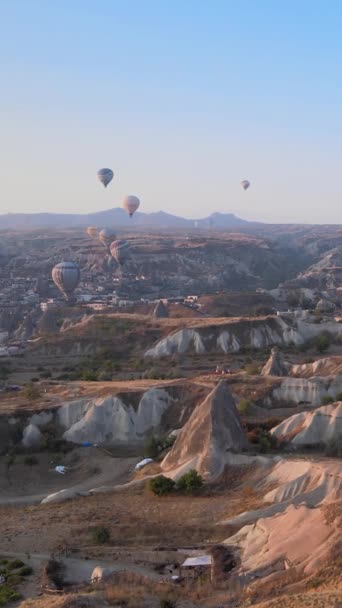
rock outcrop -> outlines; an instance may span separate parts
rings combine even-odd
[[[260,491],[265,492],[263,500],[267,506],[254,511],[244,512],[222,523],[234,526],[244,525],[239,532],[225,541],[230,546],[235,546],[239,551],[242,568],[249,576],[260,577],[285,570],[293,564],[308,574],[314,571],[327,560],[330,551],[340,540],[340,531],[333,518],[328,522],[324,510],[327,505],[331,506],[342,498],[342,464],[339,460],[331,461],[325,460],[313,461],[298,459],[285,460],[281,459],[257,486]]]
[[[289,365],[285,362],[282,355],[277,347],[273,347],[271,351],[270,357],[261,372],[261,375],[266,376],[288,376],[289,369]]]
[[[336,400],[337,396],[342,392],[342,376],[338,375],[337,376],[327,377],[298,378],[290,377],[284,379],[278,387],[273,390],[271,400],[289,404],[299,404],[311,406],[321,406],[325,398],[329,398]]]
[[[79,444],[86,442],[105,444],[136,443],[144,441],[149,431],[159,428],[163,415],[174,400],[166,390],[159,388],[151,388],[142,394],[138,403],[134,404],[134,395],[132,394],[130,403],[128,393],[127,397],[128,403],[118,396],[112,395],[106,397],[90,400],[77,400],[64,405],[58,412],[59,424],[66,429],[63,435],[64,439]]]
[[[308,447],[323,444],[327,444],[336,437],[342,434],[342,402],[339,402],[321,407],[312,412],[303,412],[294,415],[284,421],[272,429],[271,433],[281,442],[286,442],[295,447]]]
[[[342,356],[332,356],[323,358],[317,360],[312,363],[303,364],[299,365],[293,365],[291,369],[290,375],[293,376],[303,378],[310,378],[313,376],[319,376],[323,377],[337,375],[342,375]]]
[[[41,443],[42,439],[42,435],[38,427],[34,424],[30,424],[23,430],[23,436],[22,443],[24,447],[29,448],[39,447]]]
[[[333,523],[327,523],[324,513],[321,509],[311,509],[302,505],[298,507],[291,506],[283,513],[275,517],[260,519],[255,523],[245,526],[236,534],[227,539],[226,543],[237,547],[240,551],[241,564],[244,571],[254,578],[259,578],[284,571],[296,564],[296,571],[300,570],[309,575],[325,564],[329,558],[329,554],[340,538],[340,534]]]
[[[175,354],[192,353],[196,354],[219,353],[231,353],[238,352],[243,348],[263,349],[274,346],[279,346],[292,344],[301,345],[325,332],[329,332],[333,336],[342,336],[342,325],[332,320],[318,324],[304,319],[294,317],[271,316],[263,318],[243,318],[212,324],[206,322],[190,327],[175,331],[146,351],[145,357],[157,358]]]
[[[33,322],[32,317],[29,313],[15,331],[14,336],[16,340],[27,340],[31,338],[34,332],[34,326]]]
[[[58,320],[58,315],[55,309],[47,309],[42,316],[38,322],[37,327],[37,332],[41,334],[47,334],[56,333],[59,331]]]
[[[156,318],[168,318],[169,316],[168,310],[167,308],[162,301],[159,301],[157,305],[155,307],[153,311],[153,317]]]
[[[170,476],[176,477],[187,470],[196,469],[205,479],[214,479],[221,474],[225,466],[230,460],[234,461],[234,456],[248,449],[248,442],[241,425],[233,397],[226,382],[221,381],[195,410],[179,434],[172,449],[163,461],[161,466],[164,472]]]

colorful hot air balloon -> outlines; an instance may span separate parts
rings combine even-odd
[[[109,248],[110,244],[113,242],[116,237],[116,235],[113,229],[109,228],[103,228],[99,233],[99,239],[105,246],[105,247]]]
[[[89,226],[86,231],[87,235],[91,238],[96,238],[98,235],[98,229],[96,227],[90,226]]]
[[[130,252],[130,245],[128,241],[122,240],[117,240],[112,242],[110,246],[110,252],[112,256],[121,267],[125,262],[129,256]]]
[[[247,190],[250,186],[250,182],[248,180],[244,180],[241,182],[241,186],[242,186],[244,190]]]
[[[103,168],[99,170],[98,169],[97,176],[99,180],[103,185],[105,189],[112,180],[114,176],[114,174],[112,170],[108,168]]]
[[[140,202],[139,198],[133,195],[129,195],[124,198],[122,206],[126,210],[130,217],[132,217],[135,212],[139,207],[140,206]]]
[[[80,279],[80,269],[78,265],[74,262],[70,261],[65,261],[56,265],[52,270],[52,278],[57,288],[61,291],[69,302],[73,293],[79,283]]]

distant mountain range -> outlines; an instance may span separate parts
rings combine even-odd
[[[153,213],[136,212],[132,221],[128,216],[126,212],[120,208],[115,208],[94,213],[86,214],[35,213],[33,214],[20,214],[12,213],[0,215],[0,229],[14,229],[57,228],[83,227],[92,226],[99,228],[107,226],[118,227],[174,228],[192,228],[196,227],[204,229],[212,227],[218,229],[226,229],[244,227],[255,224],[255,222],[249,222],[238,217],[231,213],[216,213],[212,214],[206,218],[195,220],[191,220],[166,213],[161,211]]]

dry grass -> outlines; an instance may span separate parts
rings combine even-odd
[[[342,608],[342,599],[341,592],[331,592],[327,592],[307,593],[278,597],[275,599],[265,602],[254,604],[256,608]]]

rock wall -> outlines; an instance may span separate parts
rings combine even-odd
[[[174,403],[180,417],[181,411],[177,405],[178,398],[174,391],[161,388],[152,388],[142,393],[133,392],[122,395],[109,395],[95,399],[84,398],[65,403],[51,410],[30,416],[26,420],[20,419],[23,429],[22,443],[27,447],[37,447],[40,442],[44,440],[44,428],[48,427],[51,435],[51,428],[55,428],[55,438],[59,437],[76,444],[87,442],[102,444],[136,444],[144,441],[152,431],[162,431],[162,423],[164,415]],[[16,423],[15,417],[12,424]]]
[[[331,377],[313,377],[308,379],[304,378],[295,378],[289,377],[283,380],[279,387],[274,389],[272,395],[272,401],[277,401],[291,403],[314,406],[318,406],[322,405],[325,398],[330,396],[334,401],[342,391],[342,376]]]
[[[197,354],[216,353],[231,353],[238,352],[243,348],[263,349],[276,345],[287,345],[292,344],[301,345],[326,331],[336,337],[342,335],[342,324],[332,321],[318,324],[307,322],[301,319],[292,319],[272,316],[264,318],[238,319],[224,323],[209,325],[199,325],[194,327],[178,330],[159,341],[145,353],[145,357],[157,358],[175,354],[192,353]]]
[[[313,412],[303,412],[290,417],[275,427],[271,431],[280,441],[287,442],[294,447],[311,447],[321,444],[327,444],[333,439],[342,434],[342,402],[331,404],[317,409]]]
[[[151,388],[142,395],[137,407],[128,401],[124,402],[119,396],[110,396],[89,401],[86,403],[78,401],[65,404],[58,413],[59,422],[66,428],[62,438],[75,443],[81,443],[87,441],[94,443],[135,443],[143,441],[149,432],[159,427],[164,413],[169,407],[173,400],[169,393],[165,389]]]

